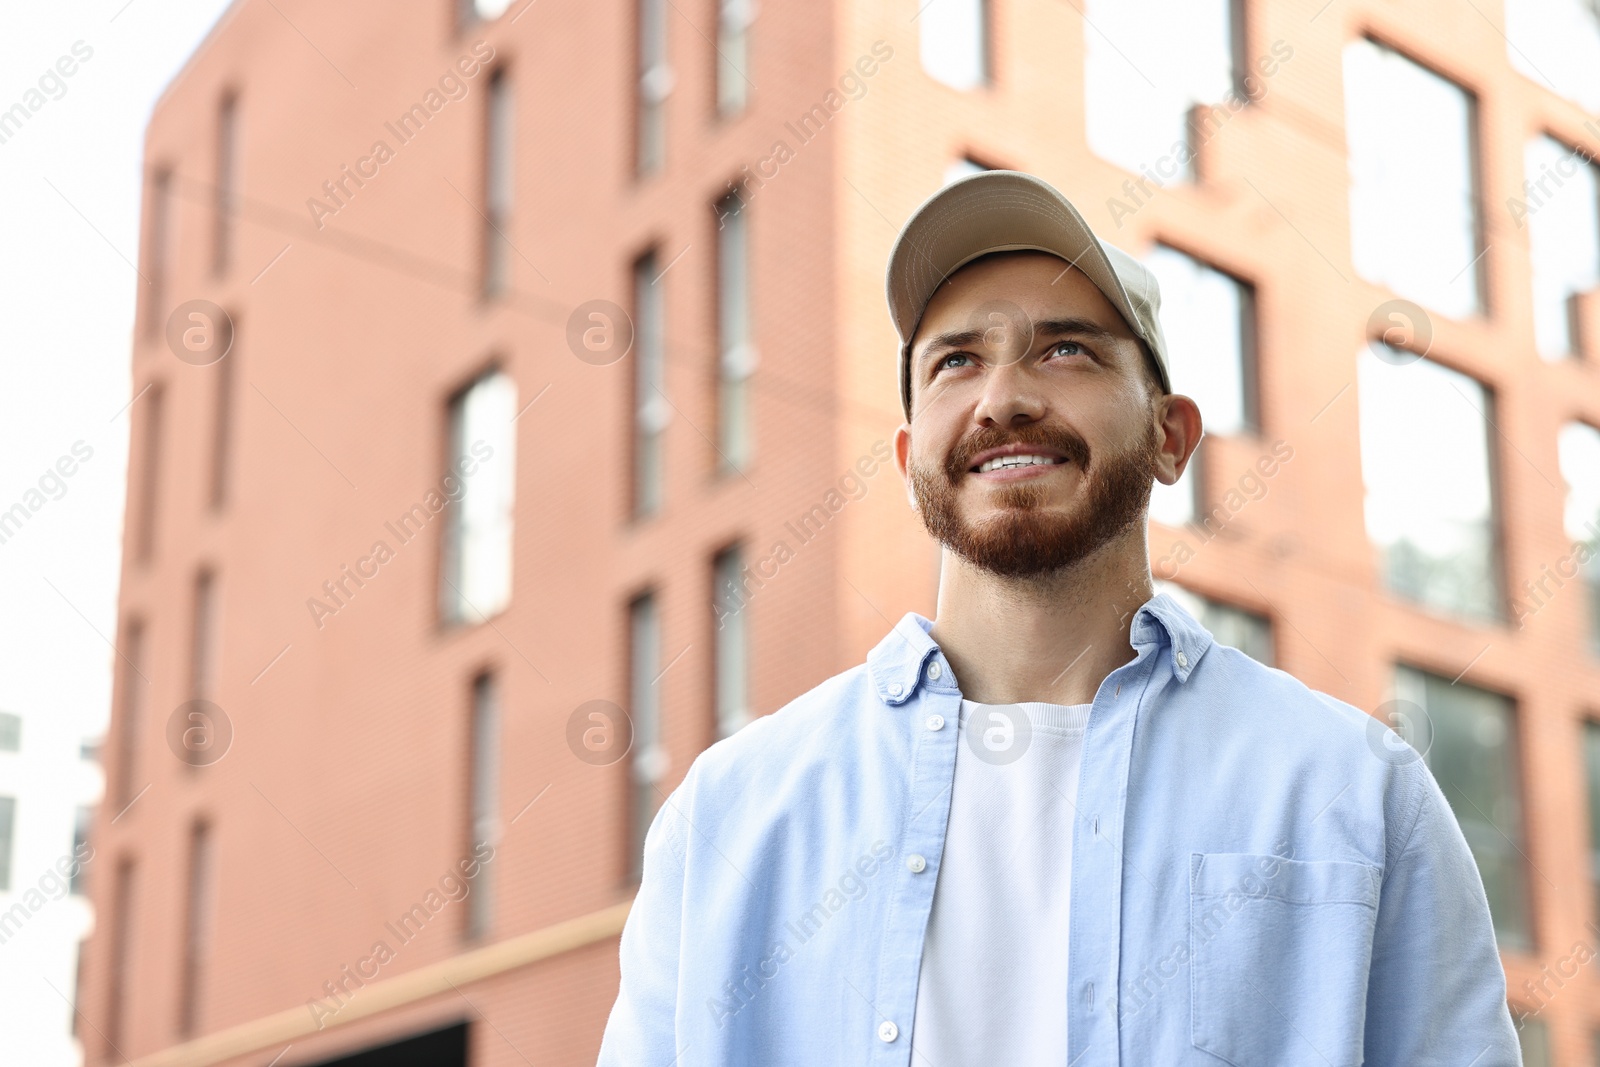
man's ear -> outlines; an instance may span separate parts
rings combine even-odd
[[[905,486],[908,502],[914,511],[918,508],[913,485],[908,471],[911,428],[908,423],[903,423],[896,429],[894,444],[894,452],[895,464]]]
[[[1180,478],[1203,436],[1203,423],[1197,404],[1189,397],[1179,394],[1168,394],[1157,399],[1158,456],[1155,476],[1162,484],[1172,485]]]

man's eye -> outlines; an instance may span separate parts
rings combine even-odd
[[[1081,354],[1087,354],[1086,350],[1078,343],[1073,341],[1061,341],[1053,345],[1051,351],[1058,354],[1070,355]]]
[[[938,365],[938,369],[945,369],[949,364],[948,360],[957,359],[971,359],[967,354],[959,352],[955,352],[940,358]]]

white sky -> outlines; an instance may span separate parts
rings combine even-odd
[[[101,733],[108,715],[128,434],[129,367],[135,295],[143,132],[156,98],[228,5],[224,0],[95,0],[69,4],[8,4],[0,41],[0,112],[16,105],[78,40],[94,52],[64,84],[0,150],[0,512],[10,508],[80,439],[94,452],[65,483],[65,494],[48,501],[0,551],[0,710],[78,718],[84,735]]]

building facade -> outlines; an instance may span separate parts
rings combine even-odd
[[[95,807],[100,800],[104,784],[93,741],[82,740],[71,715],[0,711],[0,996],[7,1005],[7,1056],[41,1067],[79,1067],[85,1050],[75,1035],[72,997],[84,941],[93,931],[95,916],[86,894],[96,864],[93,846],[88,837]]]
[[[939,559],[889,461],[900,414],[882,271],[899,224],[941,183],[986,166],[1028,170],[1057,184],[1105,238],[1149,262],[1162,281],[1175,385],[1199,400],[1209,433],[1187,475],[1152,501],[1151,568],[1221,638],[1398,727],[1415,750],[1375,745],[1374,758],[1426,758],[1445,789],[1483,871],[1529,1063],[1589,1063],[1600,1026],[1600,990],[1586,961],[1600,950],[1600,571],[1599,194],[1600,22],[1583,0],[1437,0],[843,1],[822,5],[736,0],[314,5],[237,0],[159,102],[149,128],[117,678],[91,889],[98,922],[79,979],[80,1032],[90,1063],[232,1064],[592,1062],[617,985],[616,945],[648,821],[699,751],[861,659],[906,610],[933,615]]]

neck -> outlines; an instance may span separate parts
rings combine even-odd
[[[1129,639],[1133,615],[1154,593],[1142,523],[1123,537],[1109,543],[1076,564],[1047,576],[1022,579],[1003,578],[977,567],[946,549],[943,554],[936,614],[930,634],[950,662],[964,698],[994,704],[1040,701],[1062,704],[1090,703],[1108,673],[1135,658]]]

